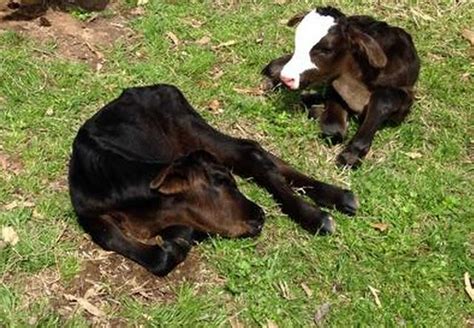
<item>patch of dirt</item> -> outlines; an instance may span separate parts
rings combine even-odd
[[[56,47],[55,55],[59,57],[75,61],[87,62],[92,68],[100,70],[105,60],[102,52],[118,40],[123,39],[129,41],[135,37],[133,30],[127,27],[127,21],[125,17],[119,14],[117,10],[111,9],[113,13],[112,17],[106,18],[97,13],[92,15],[87,21],[81,21],[75,18],[66,12],[48,9],[45,14],[35,20],[25,21],[3,20],[12,10],[7,7],[0,7],[0,30],[11,30],[16,31],[38,42],[43,43],[53,42]],[[49,56],[49,53],[43,53],[44,55]]]
[[[0,148],[0,167],[2,171],[6,173],[6,177],[9,178],[13,175],[17,175],[21,173],[23,171],[24,167],[24,166],[21,160],[16,156],[12,156],[3,151],[1,147]]]
[[[48,268],[34,275],[12,276],[6,279],[12,281],[22,289],[25,295],[24,299],[26,307],[37,300],[46,298],[51,306],[65,319],[69,318],[76,314],[81,313],[92,323],[99,324],[114,322],[114,326],[127,324],[119,316],[121,305],[119,301],[121,296],[128,296],[142,303],[149,304],[169,303],[175,300],[175,289],[185,282],[191,283],[194,287],[195,293],[201,293],[211,286],[222,285],[225,281],[207,266],[196,247],[191,251],[186,260],[182,263],[166,277],[162,278],[156,277],[137,264],[117,254],[103,250],[85,238],[77,250],[77,256],[81,263],[81,270],[71,281],[65,282],[62,278],[57,268]]]
[[[43,181],[43,185],[47,185],[48,190],[50,190],[54,192],[65,192],[69,189],[68,188],[67,174],[63,174],[62,176],[55,180],[51,181],[46,181],[48,180]]]

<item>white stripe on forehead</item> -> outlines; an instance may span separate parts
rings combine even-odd
[[[310,50],[325,36],[326,36],[330,28],[335,24],[335,19],[331,16],[325,16],[321,15],[314,10],[305,16],[296,29],[295,38],[295,54],[309,54]]]
[[[335,19],[331,16],[321,15],[314,10],[309,12],[297,26],[295,34],[295,50],[291,59],[284,67],[281,73],[282,76],[295,79],[297,86],[299,85],[299,75],[305,71],[311,69],[317,69],[318,67],[311,61],[310,54],[311,49],[323,38],[326,36],[330,28],[335,25]]]

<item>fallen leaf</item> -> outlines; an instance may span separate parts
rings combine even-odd
[[[1,249],[9,245],[13,246],[17,244],[19,242],[19,238],[17,233],[16,232],[13,228],[8,226],[4,226],[1,230],[0,241],[0,249]]]
[[[445,59],[440,55],[432,53],[428,53],[428,57],[432,60],[435,61],[441,61]]]
[[[33,316],[29,318],[27,322],[28,322],[28,325],[33,326],[37,326],[36,323],[38,322],[38,318],[35,316]]]
[[[77,302],[77,304],[88,312],[92,315],[96,317],[104,317],[105,313],[103,312],[97,307],[85,299],[81,297],[77,297],[73,295],[67,294],[63,296],[69,301],[73,301]]]
[[[280,281],[278,284],[278,286],[281,292],[283,298],[287,299],[288,300],[293,300],[294,298],[291,293],[289,289],[288,284],[284,281]]]
[[[435,19],[427,14],[422,12],[421,11],[416,9],[412,7],[413,8],[410,8],[411,11],[414,16],[418,17],[423,20],[428,21],[434,21]]]
[[[468,82],[470,79],[470,74],[471,73],[467,72],[463,74],[462,73],[460,80],[464,82]]]
[[[338,293],[343,291],[343,285],[339,283],[334,283],[332,287],[332,292],[334,293]]]
[[[273,321],[269,319],[267,319],[267,328],[278,328],[278,325]]]
[[[308,284],[302,283],[301,282],[301,286],[305,293],[308,297],[311,297],[313,294],[312,290],[306,285]]]
[[[50,107],[46,110],[45,114],[48,116],[52,116],[54,114],[54,110]]]
[[[170,38],[174,45],[174,46],[178,46],[180,43],[180,41],[176,35],[172,32],[167,32],[166,35],[169,39]]]
[[[244,328],[244,325],[234,316],[230,318],[229,321],[231,328]]]
[[[382,307],[380,300],[378,296],[378,293],[380,293],[380,291],[376,289],[369,285],[368,287],[370,291],[374,297],[374,300],[377,306],[380,308]]]
[[[385,223],[372,223],[371,226],[375,229],[381,232],[383,232],[387,230],[389,226],[389,224]]]
[[[93,298],[100,294],[101,290],[102,287],[99,285],[95,285],[90,288],[84,293],[84,297],[83,298],[87,300],[88,299]]]
[[[142,6],[138,6],[134,8],[129,12],[133,15],[136,16],[140,16],[144,14],[145,12],[144,8]]]
[[[464,274],[464,278],[465,290],[469,297],[470,297],[471,301],[474,301],[474,290],[471,284],[470,276],[468,272],[465,272]]]
[[[472,318],[469,318],[465,320],[466,324],[466,328],[467,327],[471,328],[474,327],[474,317],[470,317]]]
[[[464,29],[462,32],[463,37],[467,39],[471,44],[473,47],[474,45],[474,31],[472,31],[468,29]]]
[[[100,14],[96,13],[94,14],[89,18],[86,20],[87,25],[88,24],[96,20],[99,16],[99,15]]]
[[[233,90],[240,94],[244,94],[256,96],[261,96],[265,93],[260,87],[252,89],[248,88],[244,88],[234,87]]]
[[[220,102],[217,100],[212,100],[207,106],[210,111],[215,114],[219,114],[223,112]]]
[[[213,80],[217,80],[221,77],[222,77],[224,73],[225,72],[220,69],[221,68],[215,67],[212,71],[212,78]]]
[[[314,321],[316,325],[321,325],[325,316],[329,313],[331,306],[329,303],[324,303],[318,308],[314,316]]]
[[[30,208],[35,206],[36,205],[32,202],[27,200],[25,200],[17,201],[19,200],[15,200],[10,203],[4,206],[4,210],[5,209],[9,211],[16,208],[20,207],[25,208]]]
[[[4,209],[8,211],[9,211],[18,207],[19,205],[18,201],[16,200],[12,201],[12,202],[8,204],[3,206]]]
[[[38,219],[43,219],[46,217],[42,214],[35,208],[34,210],[33,208],[32,216],[33,218]]]
[[[94,53],[99,60],[103,59],[104,57],[104,55],[99,51],[92,46],[89,42],[85,42],[85,44],[89,49],[92,53]]]
[[[150,1],[148,0],[138,0],[137,2],[137,6],[141,6],[145,5]]]
[[[204,23],[202,21],[192,18],[190,19],[188,19],[184,20],[185,23],[193,27],[194,28],[200,28]]]
[[[410,159],[414,159],[421,158],[422,156],[422,154],[417,152],[406,152],[405,155],[407,155]]]
[[[213,47],[213,49],[219,49],[224,47],[228,47],[236,44],[238,42],[234,40],[230,40],[230,41],[225,42]]]
[[[16,160],[4,153],[0,152],[0,166],[4,171],[8,171],[14,174],[15,175],[19,174],[23,167],[22,163],[18,160]]]
[[[67,188],[68,184],[66,179],[59,179],[49,182],[47,182],[48,186],[48,189],[52,190],[50,191],[60,192],[65,191]]]
[[[195,43],[199,45],[204,45],[208,44],[211,40],[210,37],[206,36],[205,36],[200,39],[196,40]]]
[[[30,208],[35,206],[35,203],[31,201],[25,200],[21,202],[20,201],[20,205],[25,208]]]

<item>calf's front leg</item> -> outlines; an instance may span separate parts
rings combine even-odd
[[[376,131],[395,113],[404,109],[411,104],[411,99],[407,93],[401,89],[389,88],[382,88],[374,91],[367,106],[364,119],[360,127],[357,132],[343,151],[338,155],[337,160],[338,164],[344,166],[350,166],[355,167],[361,164],[361,160],[368,152],[373,141]]]
[[[165,276],[184,260],[191,248],[192,244],[195,239],[195,231],[191,228],[183,226],[176,226],[168,228],[161,232],[163,243],[162,245],[151,245],[145,244],[132,237],[125,234],[116,224],[112,215],[102,215],[94,218],[89,218],[79,217],[81,224],[91,236],[94,242],[106,250],[113,251],[130,259],[145,267],[149,271],[158,276]]]

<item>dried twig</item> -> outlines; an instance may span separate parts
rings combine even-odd
[[[377,306],[380,308],[382,307],[382,305],[378,296],[378,293],[380,293],[380,291],[376,289],[369,285],[368,287],[370,291],[374,297],[374,300]]]
[[[467,272],[464,273],[464,278],[465,290],[469,297],[470,297],[471,301],[474,301],[474,290],[471,284],[470,277],[469,273]]]

